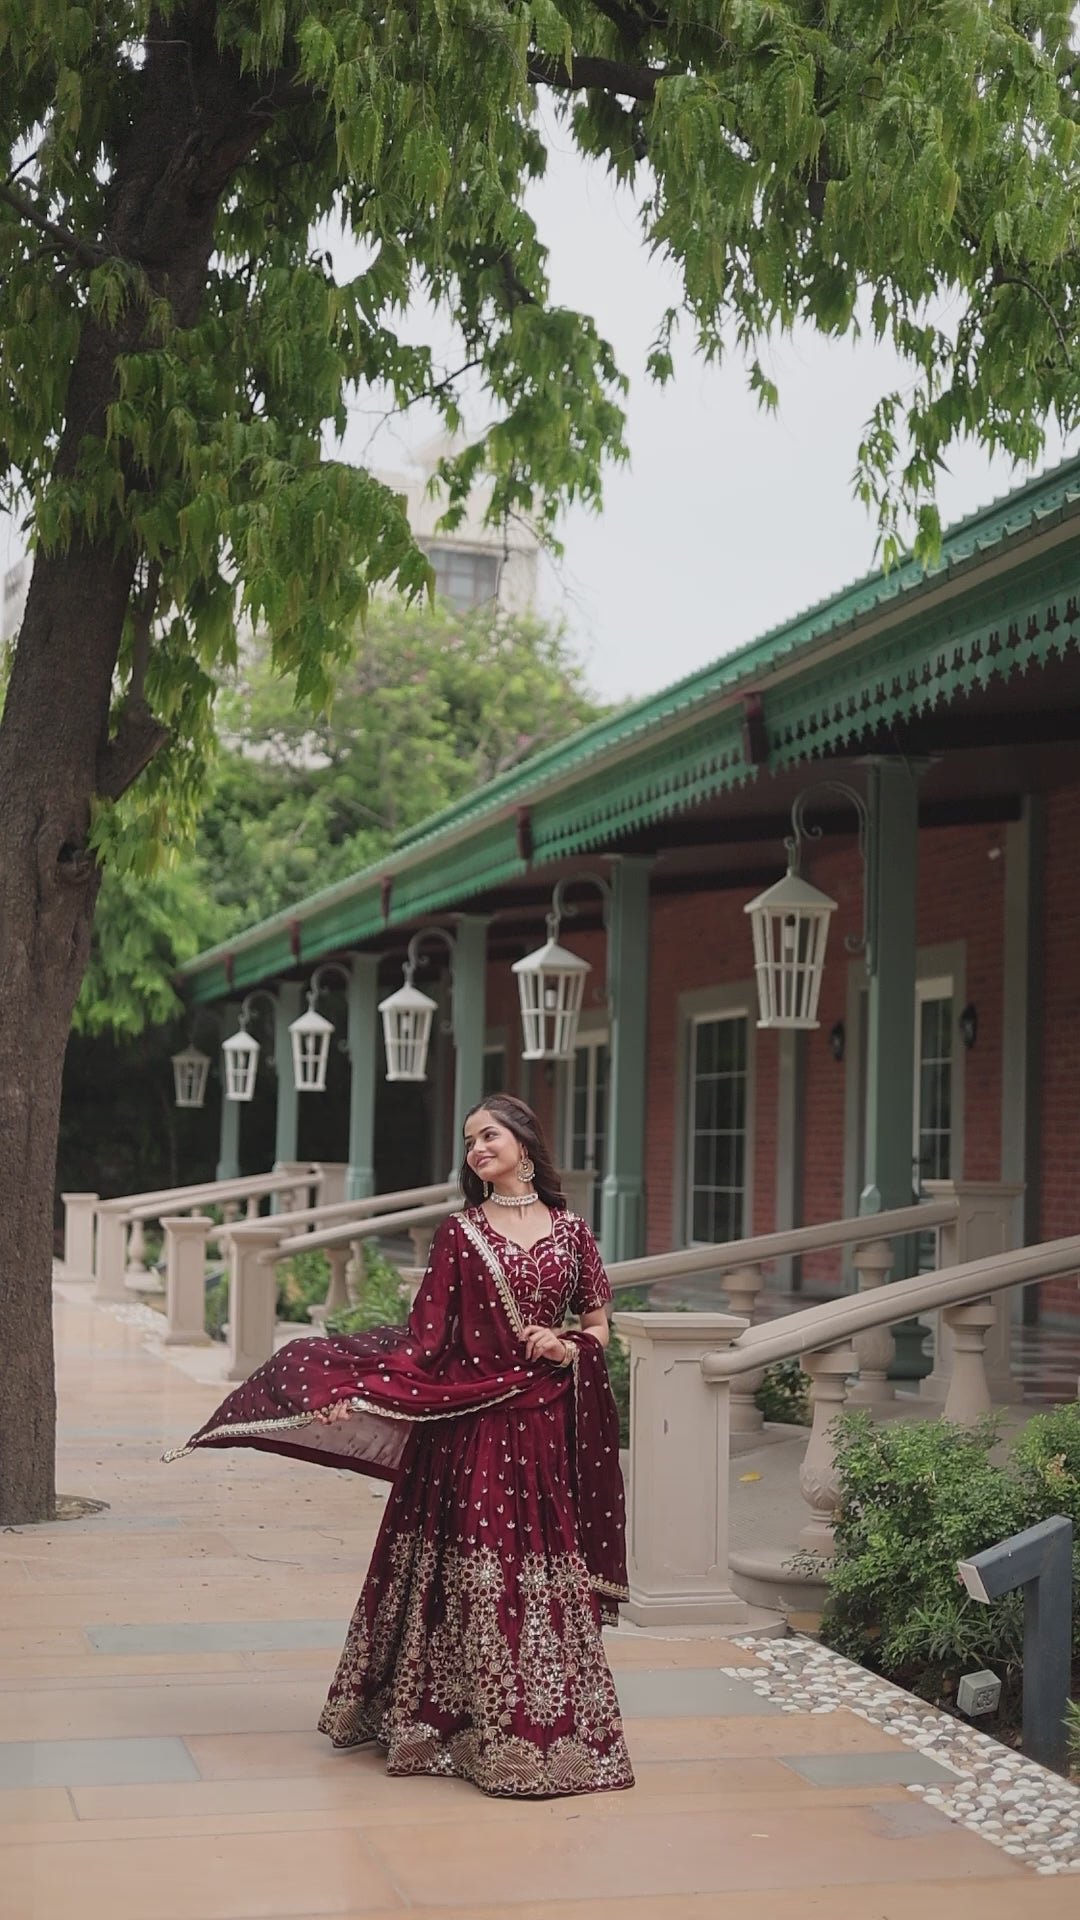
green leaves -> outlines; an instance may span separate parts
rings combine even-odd
[[[544,245],[526,204],[552,138],[568,138],[637,189],[643,244],[669,261],[702,354],[739,350],[764,406],[783,398],[763,371],[768,336],[805,324],[839,336],[866,322],[902,356],[911,377],[881,399],[856,453],[854,487],[878,520],[886,560],[909,538],[929,557],[940,539],[933,487],[951,446],[967,436],[1026,460],[1037,457],[1050,415],[1068,429],[1080,405],[1074,338],[1080,290],[1080,172],[1071,13],[1056,0],[832,0],[825,10],[804,0],[683,0],[626,14],[588,0],[394,0],[372,11],[335,0],[174,0],[153,18],[143,0],[9,0],[0,23],[0,212],[0,500],[27,516],[43,553],[87,539],[156,569],[161,589],[151,637],[152,677],[173,729],[166,760],[185,807],[206,751],[215,678],[233,659],[237,618],[266,627],[273,660],[309,700],[324,701],[376,587],[423,596],[429,576],[400,504],[372,477],[333,458],[351,404],[374,389],[402,408],[427,399],[452,430],[462,421],[465,375],[436,371],[430,347],[405,337],[401,318],[418,292],[454,330],[488,401],[489,428],[443,469],[448,526],[461,521],[470,484],[486,477],[491,523],[525,512],[552,539],[565,502],[599,503],[606,464],[624,457],[621,373],[589,317],[551,305]],[[210,265],[194,271],[193,234],[204,206],[214,218]],[[671,378],[669,313],[648,362],[653,379]],[[103,368],[105,400],[84,408],[69,383]],[[238,102],[225,126],[212,122],[218,95]],[[64,429],[74,417],[78,437],[57,462]],[[180,214],[168,196],[184,177]]]

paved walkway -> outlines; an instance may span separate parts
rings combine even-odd
[[[948,1812],[949,1793],[970,1787],[926,1752],[929,1734],[898,1736],[845,1704],[833,1682],[798,1677],[810,1670],[708,1637],[656,1638],[625,1631],[609,1636],[639,1782],[635,1792],[534,1804],[499,1803],[456,1781],[389,1780],[374,1753],[334,1754],[313,1728],[382,1510],[382,1494],[367,1482],[242,1453],[160,1466],[158,1455],[204,1419],[216,1392],[146,1348],[144,1331],[66,1290],[58,1304],[63,1491],[109,1502],[98,1517],[0,1537],[0,1920],[298,1920],[469,1915],[471,1920],[888,1920],[1060,1920],[1077,1912],[1077,1880],[1043,1873]]]

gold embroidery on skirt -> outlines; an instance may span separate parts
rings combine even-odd
[[[391,1570],[378,1596],[371,1631],[361,1599],[319,1727],[340,1747],[376,1740],[386,1748],[390,1772],[454,1774],[496,1794],[543,1795],[630,1785],[633,1777],[623,1738],[618,1702],[591,1604],[589,1574],[578,1554],[526,1555],[519,1576],[507,1585],[499,1555],[490,1548],[440,1550],[416,1533],[397,1536],[390,1545]],[[445,1736],[423,1716],[425,1700],[439,1713],[471,1723]],[[514,1712],[521,1709],[538,1733],[536,1741],[511,1731]],[[507,1615],[522,1620],[516,1650],[505,1629]],[[441,1594],[441,1620],[428,1625],[432,1592]],[[568,1718],[574,1729],[547,1741],[543,1734]]]

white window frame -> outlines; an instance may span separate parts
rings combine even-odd
[[[681,994],[679,1001],[679,1065],[676,1119],[676,1144],[673,1186],[674,1201],[673,1242],[677,1245],[701,1244],[691,1240],[693,1168],[693,1130],[692,1119],[694,1039],[697,1028],[709,1020],[742,1018],[746,1023],[746,1091],[744,1125],[743,1197],[745,1234],[752,1233],[754,1198],[754,1149],[756,1126],[756,994],[752,980]]]

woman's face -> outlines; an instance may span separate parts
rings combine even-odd
[[[466,1156],[468,1164],[481,1180],[492,1184],[515,1176],[522,1157],[522,1148],[515,1134],[493,1114],[484,1109],[480,1109],[468,1117],[465,1127]]]

